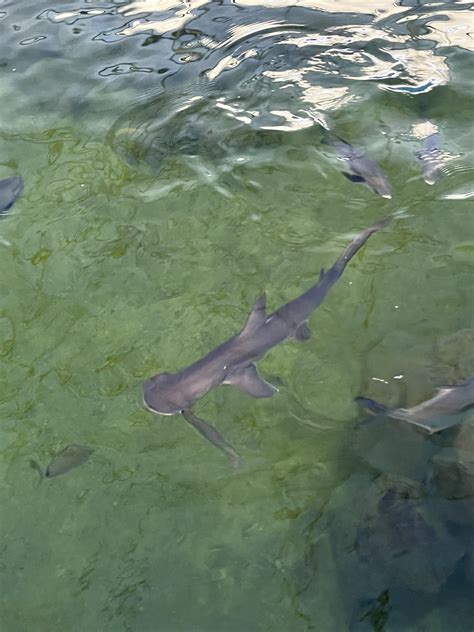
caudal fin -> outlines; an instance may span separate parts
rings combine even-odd
[[[376,401],[369,398],[363,397],[355,397],[355,401],[363,407],[377,414],[383,414],[383,415],[387,414],[389,409],[385,406]]]
[[[367,241],[370,237],[372,235],[388,224],[391,220],[393,216],[386,216],[357,235],[347,246],[331,268],[331,271],[335,272],[338,278],[341,276],[347,264],[358,251]]]

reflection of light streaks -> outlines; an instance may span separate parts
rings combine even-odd
[[[141,13],[162,12],[177,8],[182,10],[176,12],[177,14],[182,16],[191,15],[194,10],[204,5],[208,4],[209,0],[139,0],[122,6],[121,6],[118,11],[126,16],[135,15]]]
[[[90,8],[84,9],[80,8],[75,10],[59,12],[52,9],[47,10],[38,15],[38,19],[46,19],[51,22],[55,23],[59,23],[63,22],[67,24],[73,24],[77,21],[96,17],[102,15],[111,14],[115,11],[112,9]]]
[[[281,20],[274,20],[270,21],[246,24],[230,28],[230,37],[222,42],[219,46],[228,48],[243,40],[257,35],[261,37],[267,37],[277,33],[291,33],[292,30],[301,28],[300,25],[287,23]]]
[[[136,35],[142,33],[152,33],[160,35],[182,28],[190,18],[189,16],[177,16],[162,20],[148,20],[142,19],[134,20],[126,25],[120,30],[115,33],[124,37]]]
[[[328,111],[336,108],[355,100],[356,96],[349,93],[349,87],[327,87],[320,85],[312,85],[304,76],[305,72],[292,70],[286,71],[264,71],[263,75],[267,76],[276,82],[286,82],[295,83],[302,89],[303,95],[303,100],[315,106],[310,112],[314,120],[326,127],[326,125],[318,113]]]
[[[361,14],[361,4],[360,0],[325,0],[235,0],[236,4],[242,6],[258,6],[270,8],[285,8],[298,7],[324,11],[330,13],[349,12]],[[372,7],[364,6],[365,13],[370,14],[378,14],[385,11],[394,12],[393,0],[378,0]]]
[[[139,14],[161,13],[175,8],[178,9],[173,16],[161,19],[155,19],[139,18],[128,23],[119,30],[102,34],[109,37],[112,35],[125,37],[136,35],[142,33],[150,33],[161,35],[184,28],[186,24],[197,16],[195,10],[204,5],[207,4],[208,0],[184,0],[181,2],[178,0],[140,0],[123,6],[117,11],[127,17]]]
[[[314,123],[311,119],[305,118],[297,115],[287,110],[271,110],[269,113],[280,118],[285,122],[279,125],[262,125],[261,129],[286,131],[292,131],[312,127]]]
[[[436,41],[442,46],[452,47],[457,46],[469,50],[474,51],[474,39],[471,32],[474,28],[472,14],[465,11],[444,12],[445,19],[442,21],[436,21],[435,24],[428,24],[430,28],[430,38]]]
[[[256,49],[248,49],[238,56],[234,57],[230,55],[223,58],[217,63],[215,67],[210,70],[206,73],[208,78],[212,81],[222,73],[220,72],[234,68],[239,65],[242,61],[251,57],[255,57],[259,54]]]
[[[469,199],[474,197],[474,191],[470,190],[468,191],[462,192],[462,191],[450,194],[443,195],[443,199],[450,200],[460,200]]]
[[[430,121],[422,121],[424,122],[414,124],[411,129],[411,132],[414,138],[421,140],[428,138],[431,135],[439,132],[438,126]]]
[[[406,83],[397,85],[379,84],[380,89],[394,92],[409,93],[421,93],[430,91],[433,87],[446,84],[449,80],[449,70],[446,62],[446,58],[439,55],[435,56],[431,50],[397,49],[381,49],[386,53],[402,64],[408,75]]]
[[[399,35],[375,28],[368,25],[362,25],[358,26],[351,26],[349,31],[347,28],[336,27],[328,28],[326,32],[322,33],[310,33],[300,37],[295,37],[285,42],[298,47],[315,46],[331,47],[337,45],[346,45],[361,42],[365,43],[377,39],[393,43],[404,42],[405,38]]]
[[[353,52],[349,50],[339,51],[333,50],[330,54],[337,53],[341,56],[345,56],[345,60],[355,65],[356,74],[353,70],[349,72],[342,70],[340,76],[353,80],[365,80],[379,81],[398,77],[400,73],[400,69],[396,67],[392,64],[364,51],[360,52]]]

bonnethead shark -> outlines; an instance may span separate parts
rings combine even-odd
[[[384,198],[391,199],[392,195],[392,190],[388,179],[377,164],[366,155],[362,149],[355,147],[341,138],[326,132],[322,143],[330,145],[335,151],[340,159],[345,161],[349,171],[342,171],[343,175],[351,181],[357,183],[365,183],[377,194]]]
[[[213,427],[191,414],[191,407],[213,388],[222,384],[232,385],[256,398],[271,397],[278,389],[262,378],[258,373],[255,361],[261,358],[272,348],[290,337],[300,341],[308,340],[311,335],[307,322],[311,314],[322,302],[332,287],[341,276],[350,260],[367,241],[369,237],[387,224],[391,217],[379,221],[355,236],[328,271],[321,269],[318,282],[301,295],[268,315],[266,308],[266,295],[262,294],[256,301],[251,310],[243,329],[196,362],[176,373],[160,373],[146,380],[143,385],[144,405],[152,412],[164,415],[172,415],[180,413],[207,439],[230,456],[234,463],[238,463],[238,454]]]
[[[357,397],[356,401],[373,412],[382,416],[404,421],[420,427],[432,434],[443,430],[459,423],[464,420],[464,414],[474,406],[474,373],[463,383],[459,385],[441,387],[433,397],[411,408],[389,408],[373,400],[363,397]]]
[[[423,147],[420,151],[416,152],[416,156],[421,163],[422,167],[423,178],[427,184],[432,185],[442,177],[443,155],[439,147],[439,134],[435,132],[424,138]]]
[[[22,193],[24,186],[23,179],[19,176],[13,176],[0,180],[0,214],[7,213],[13,205],[16,200]]]

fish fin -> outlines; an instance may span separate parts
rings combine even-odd
[[[230,443],[228,443],[217,429],[204,420],[193,414],[191,410],[187,409],[182,411],[183,418],[189,423],[208,441],[227,455],[232,466],[236,469],[240,468],[241,464],[241,460],[239,455]]]
[[[259,375],[255,364],[251,364],[243,368],[238,369],[229,374],[223,384],[228,384],[236,387],[255,398],[263,398],[270,397],[279,390],[267,382]]]
[[[312,334],[311,330],[307,322],[303,322],[303,323],[299,325],[296,329],[294,333],[294,337],[296,341],[303,342],[307,341],[311,338]]]
[[[363,183],[367,181],[362,177],[362,176],[346,172],[342,172],[343,175],[352,182],[357,183]]]
[[[380,414],[388,414],[389,409],[385,406],[374,400],[364,397],[355,397],[355,401],[365,408],[375,413]]]
[[[252,307],[251,311],[244,326],[239,335],[249,334],[253,332],[263,325],[267,318],[266,307],[266,294],[264,293],[259,296]]]

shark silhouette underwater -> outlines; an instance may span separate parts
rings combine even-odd
[[[434,434],[462,422],[467,415],[474,408],[474,373],[464,383],[440,388],[434,396],[410,408],[390,408],[374,400],[364,397],[354,398],[360,405],[379,416],[403,421],[421,428],[429,434]]]
[[[21,194],[24,188],[24,184],[22,178],[19,176],[13,176],[0,180],[0,215],[7,214],[17,199]]]
[[[191,412],[192,405],[213,388],[222,384],[232,385],[256,398],[271,397],[278,390],[259,375],[255,361],[261,358],[272,348],[290,337],[300,341],[307,341],[312,336],[307,321],[311,314],[322,302],[332,287],[342,275],[348,263],[372,235],[388,224],[391,218],[387,217],[377,222],[355,236],[328,271],[321,269],[318,281],[304,293],[285,304],[268,316],[266,309],[266,295],[262,293],[253,306],[243,329],[196,362],[176,373],[160,373],[146,380],[143,385],[143,401],[147,409],[154,413],[165,415],[181,414],[190,423],[208,440],[227,454],[234,466],[239,466],[239,455],[217,430]]]

